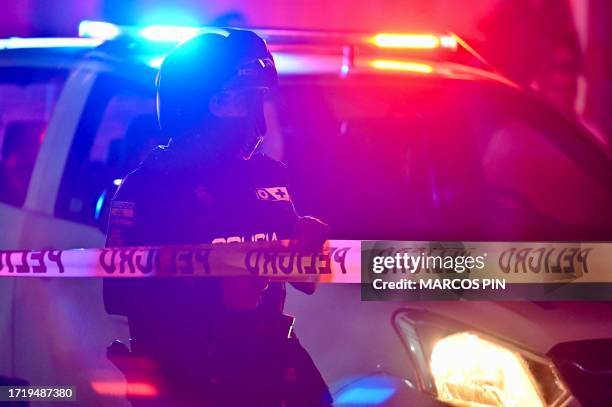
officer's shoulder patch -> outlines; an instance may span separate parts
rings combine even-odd
[[[135,202],[125,201],[113,200],[111,203],[111,208],[113,208],[132,209],[133,210],[135,206]]]
[[[256,188],[256,195],[259,200],[268,201],[292,201],[287,188],[283,186],[278,186],[275,187]]]
[[[132,225],[135,212],[135,203],[127,201],[112,201],[110,211],[110,223],[117,224]]]

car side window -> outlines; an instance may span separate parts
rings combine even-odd
[[[526,202],[534,211],[554,221],[576,227],[591,227],[606,224],[611,228],[609,210],[612,206],[609,192],[602,183],[598,183],[588,172],[588,167],[593,164],[584,157],[581,163],[579,152],[573,157],[554,143],[550,133],[562,137],[567,136],[555,133],[544,124],[540,126],[534,126],[522,120],[508,120],[492,133],[483,153],[483,167],[487,184],[497,190],[510,190],[515,197]]]
[[[65,83],[66,75],[64,71],[41,69],[33,69],[25,68],[0,68],[0,202],[19,207],[24,203],[38,152],[61,91]]]
[[[392,87],[372,85],[364,86],[364,81],[346,82],[313,86],[309,82],[296,81],[280,87],[276,104],[280,126],[284,136],[284,159],[288,166],[292,190],[298,212],[312,214],[330,224],[334,238],[377,239],[409,238],[419,234],[426,218],[423,214],[430,207],[423,171],[422,140],[425,128],[420,116],[420,103],[421,91],[404,92]]]
[[[589,135],[573,125],[559,113],[540,102],[518,93],[483,90],[467,98],[459,94],[450,98],[444,125],[431,143],[432,166],[436,173],[434,188],[440,198],[439,217],[448,229],[474,240],[510,240],[514,239],[549,240],[574,240],[607,238],[612,230],[612,221],[609,209],[612,205],[612,191],[609,184],[610,166],[604,155],[588,139]]]
[[[94,87],[78,128],[64,174],[56,207],[56,216],[86,224],[104,227],[107,206],[122,179],[140,163],[155,146],[166,143],[158,127],[155,112],[155,94],[152,80],[150,87],[142,86],[112,77],[104,75],[98,81]]]

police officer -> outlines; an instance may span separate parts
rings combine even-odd
[[[319,245],[326,239],[327,226],[314,218],[297,216],[287,185],[284,165],[256,152],[266,131],[263,109],[265,93],[277,84],[277,74],[273,58],[264,41],[251,31],[220,28],[217,32],[203,33],[179,45],[163,61],[157,81],[157,110],[161,129],[170,139],[169,143],[154,150],[142,164],[124,179],[111,204],[107,246],[168,245],[203,243],[225,243],[262,240],[297,239],[308,246]],[[283,314],[284,285],[268,284],[259,278],[231,278],[219,279],[152,279],[134,281],[104,280],[104,300],[108,313],[128,316],[132,351],[115,343],[109,350],[110,356],[130,380],[151,380],[161,393],[157,401],[164,405],[245,406],[331,406],[331,396],[318,370],[291,330],[293,319]],[[302,285],[298,289],[311,294],[314,286]]]

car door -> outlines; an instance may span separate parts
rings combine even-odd
[[[52,171],[47,171],[50,165],[61,166],[62,138],[70,138],[73,132],[70,128],[75,122],[74,115],[66,114],[68,104],[78,113],[80,100],[84,100],[83,93],[88,92],[84,83],[77,93],[74,84],[74,77],[65,69],[59,69],[54,66],[32,66],[25,60],[10,61],[5,60],[0,69],[0,184],[0,226],[12,233],[3,233],[0,237],[0,247],[8,249],[21,249],[37,246],[36,241],[41,219],[45,217],[45,202],[50,200],[48,195],[43,199],[35,193],[42,187],[53,184]]]
[[[70,248],[103,246],[105,221],[101,219],[106,199],[110,199],[118,181],[134,164],[134,149],[142,149],[141,141],[146,139],[151,120],[155,129],[153,75],[148,76],[148,87],[136,84],[125,77],[93,70],[91,65],[84,63],[69,75],[74,85],[62,93],[60,100],[66,102],[56,108],[54,139],[47,138],[41,148],[25,203],[23,225],[7,224],[10,234],[21,234],[22,239],[14,242],[11,248]],[[0,329],[3,345],[0,357],[0,374],[24,378],[34,384],[54,383],[58,379],[78,387],[80,403],[90,404],[99,402],[101,396],[94,391],[93,383],[100,382],[122,383],[122,376],[104,356],[104,349],[115,339],[128,340],[127,326],[123,318],[110,318],[105,312],[102,300],[101,279],[2,279],[0,283],[0,295],[7,311],[0,314]]]

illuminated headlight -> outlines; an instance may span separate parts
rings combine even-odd
[[[441,401],[455,406],[548,407],[565,405],[572,397],[560,377],[553,363],[547,358],[466,328],[453,321],[425,312],[413,310],[404,310],[396,314],[394,318],[395,327],[406,345],[415,368],[421,390],[431,394]]]
[[[450,335],[436,342],[433,347],[430,359],[430,366],[439,399],[444,401],[472,405],[503,406],[544,406],[548,404],[538,388],[538,382],[531,372],[528,363],[523,356],[508,349],[471,333],[464,332]]]

